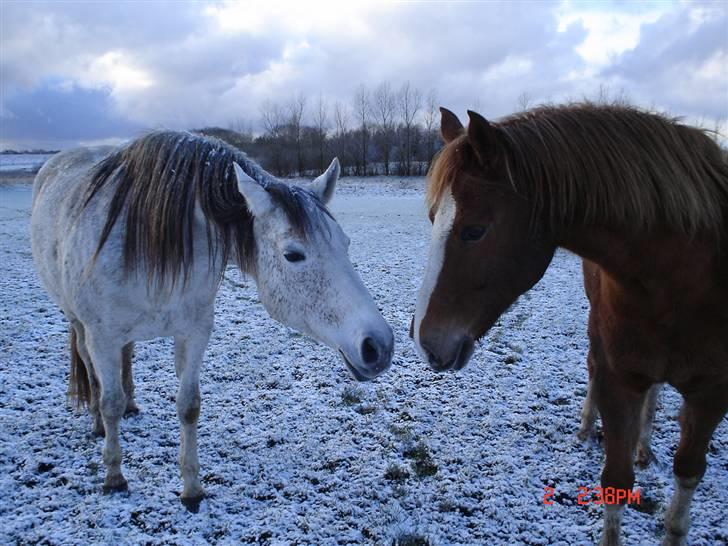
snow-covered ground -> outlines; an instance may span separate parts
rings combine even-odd
[[[37,172],[40,168],[53,154],[23,154],[0,154],[0,172],[28,172],[32,173]]]
[[[352,240],[351,258],[395,332],[397,347],[392,370],[369,385],[355,383],[336,354],[271,320],[257,300],[255,286],[231,269],[218,295],[215,331],[205,358],[199,440],[202,479],[209,495],[196,515],[188,513],[177,500],[182,486],[177,467],[178,429],[174,400],[176,382],[169,340],[138,343],[134,370],[141,413],[122,422],[125,473],[130,493],[102,495],[101,441],[90,437],[90,417],[69,407],[65,397],[68,364],[66,323],[39,283],[32,265],[28,233],[30,188],[0,188],[0,358],[0,544],[245,544],[588,544],[599,538],[601,507],[577,505],[578,487],[597,487],[604,453],[597,441],[583,445],[574,438],[587,379],[585,322],[588,310],[582,290],[579,259],[559,251],[543,280],[497,323],[462,373],[437,375],[417,358],[407,334],[426,254],[429,228],[422,202],[423,180],[343,180],[331,208]],[[627,544],[656,544],[661,537],[664,508],[672,492],[671,460],[678,437],[679,396],[667,388],[660,399],[653,444],[659,462],[636,472],[643,504],[626,512],[623,535]],[[728,543],[728,427],[724,420],[711,443],[708,472],[695,497],[690,543],[703,546]],[[543,504],[544,486],[556,489],[553,506]]]

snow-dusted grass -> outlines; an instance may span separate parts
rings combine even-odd
[[[202,480],[209,494],[197,514],[188,514],[177,499],[181,486],[177,464],[179,436],[174,400],[176,383],[169,340],[138,343],[134,371],[141,414],[122,421],[123,467],[131,489],[127,494],[102,495],[101,441],[90,437],[90,417],[70,408],[65,398],[68,365],[66,325],[34,274],[28,239],[30,189],[3,189],[0,198],[0,294],[0,544],[148,543],[153,544],[393,544],[583,544],[596,541],[601,525],[601,508],[576,505],[578,486],[597,486],[604,452],[596,441],[583,445],[575,439],[580,406],[586,391],[586,302],[582,291],[579,259],[559,251],[544,279],[499,321],[462,373],[437,375],[417,358],[407,334],[426,254],[429,229],[422,203],[422,180],[344,179],[331,207],[352,240],[351,258],[395,332],[397,346],[392,370],[371,384],[357,384],[334,353],[270,319],[258,301],[253,284],[231,268],[217,298],[216,327],[204,362],[199,444]],[[672,491],[671,459],[678,436],[678,395],[666,388],[659,405],[653,442],[658,463],[636,473],[644,505],[626,512],[623,533],[627,544],[655,544],[662,533],[663,511]],[[690,543],[707,546],[728,541],[728,428],[724,420],[711,444],[708,473],[695,498]],[[544,485],[556,487],[554,506],[543,505]]]

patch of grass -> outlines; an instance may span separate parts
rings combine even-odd
[[[405,449],[403,454],[405,458],[413,459],[418,460],[422,460],[430,458],[429,448],[422,442],[420,442],[415,445],[409,447]]]
[[[401,467],[394,463],[391,463],[387,468],[384,475],[384,478],[390,481],[399,482],[405,481],[409,476],[409,472],[405,469]]]
[[[345,387],[342,393],[342,403],[347,406],[352,406],[361,402],[361,391],[358,389],[349,387]]]
[[[389,429],[393,436],[398,439],[404,441],[411,441],[413,437],[412,431],[409,427],[392,424]]]
[[[643,489],[640,493],[640,503],[633,503],[629,505],[630,509],[633,509],[639,512],[648,514],[652,515],[656,513],[660,508],[660,504],[658,501],[644,495]]]
[[[330,459],[332,460],[327,460],[321,467],[321,468],[329,471],[332,472],[337,469],[340,465],[342,461],[341,459]]]
[[[435,475],[439,471],[438,467],[431,459],[427,458],[428,459],[413,461],[412,466],[414,471],[417,476],[421,478],[428,477]]]
[[[431,544],[430,540],[425,536],[420,535],[412,533],[403,533],[394,539],[391,546],[430,546]]]
[[[362,415],[366,415],[371,414],[376,412],[377,410],[376,406],[372,405],[363,404],[354,409],[358,413]]]
[[[413,459],[411,465],[415,475],[421,478],[435,475],[438,471],[438,467],[433,461],[428,447],[422,442],[418,442],[416,445],[406,448],[403,454],[405,458]]]
[[[437,506],[437,510],[442,513],[453,512],[457,510],[457,505],[456,505],[449,501],[445,500],[439,502]]]

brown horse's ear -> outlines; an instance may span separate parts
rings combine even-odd
[[[449,143],[463,133],[464,129],[462,124],[455,114],[446,108],[440,107],[441,117],[441,134],[445,143]]]
[[[480,163],[484,165],[491,162],[493,158],[497,157],[500,150],[500,145],[498,129],[491,124],[481,115],[473,111],[468,110],[469,119],[469,123],[467,131],[469,141],[479,159]]]

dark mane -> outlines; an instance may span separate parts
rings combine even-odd
[[[728,165],[721,149],[703,130],[680,124],[678,120],[643,111],[631,106],[578,103],[564,106],[546,106],[510,116],[493,125],[497,128],[504,151],[506,175],[516,191],[533,202],[535,215],[545,214],[553,231],[580,223],[590,225],[609,226],[629,232],[664,230],[692,236],[702,232],[718,237],[725,234],[728,211]],[[431,169],[428,197],[431,206],[438,203],[444,192],[464,170],[472,172],[476,160],[464,134],[450,142],[442,151]]]
[[[186,279],[193,262],[193,233],[196,203],[207,220],[208,247],[211,261],[220,253],[224,264],[234,254],[242,271],[253,271],[255,262],[254,219],[247,209],[245,200],[238,190],[232,162],[237,162],[246,173],[266,188],[276,202],[284,211],[295,230],[304,237],[311,233],[322,214],[329,215],[328,211],[313,193],[278,181],[240,151],[218,139],[184,132],[157,131],[137,139],[102,160],[93,168],[91,180],[83,203],[84,207],[110,182],[115,183],[106,220],[96,251],[98,256],[118,218],[125,216],[124,262],[126,271],[132,271],[141,265],[145,267],[150,281],[155,277],[162,283],[169,279],[174,284],[181,273]]]

